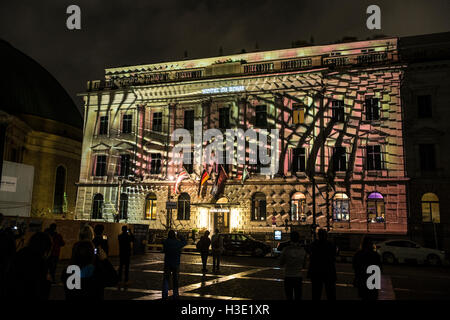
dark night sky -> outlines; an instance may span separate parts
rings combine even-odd
[[[254,50],[256,42],[261,50],[289,48],[294,40],[309,40],[312,35],[316,44],[333,42],[345,36],[353,36],[363,39],[380,33],[391,36],[402,36],[450,31],[450,0],[368,0],[318,0],[310,1],[258,0],[225,1],[221,0],[133,0],[103,1],[102,6],[98,0],[81,1],[77,0],[29,1],[16,0],[0,4],[0,36],[47,68],[66,89],[81,110],[82,101],[75,94],[84,91],[87,80],[103,79],[105,67],[157,62],[183,58],[184,50],[188,51],[189,59],[217,55],[222,45],[224,55],[238,53],[244,48],[248,51]],[[371,4],[380,5],[382,12],[382,30],[369,31],[366,27],[366,7]],[[70,32],[66,27],[66,8],[72,4],[80,5],[82,18],[82,30]]]

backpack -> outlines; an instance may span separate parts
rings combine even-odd
[[[196,248],[199,252],[201,250],[202,246],[202,238],[197,242],[196,247]]]

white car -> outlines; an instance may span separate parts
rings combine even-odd
[[[445,252],[435,249],[425,248],[412,241],[399,239],[400,240],[390,240],[379,243],[376,244],[377,251],[382,258],[384,264],[385,263],[392,264],[397,262],[402,263],[414,260],[419,264],[423,264],[438,265],[446,262]]]

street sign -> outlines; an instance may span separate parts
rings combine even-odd
[[[166,204],[166,209],[177,209],[177,202],[173,202],[167,201]]]
[[[282,239],[282,234],[281,230],[274,230],[274,240],[279,241]]]

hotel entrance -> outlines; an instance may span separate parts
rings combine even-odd
[[[200,208],[199,207],[200,215],[200,228],[205,228],[212,233],[218,228],[220,233],[228,233],[231,231],[230,226],[230,213],[233,207],[239,206],[239,203],[230,203],[226,197],[222,197],[215,203],[201,203],[197,204]]]

